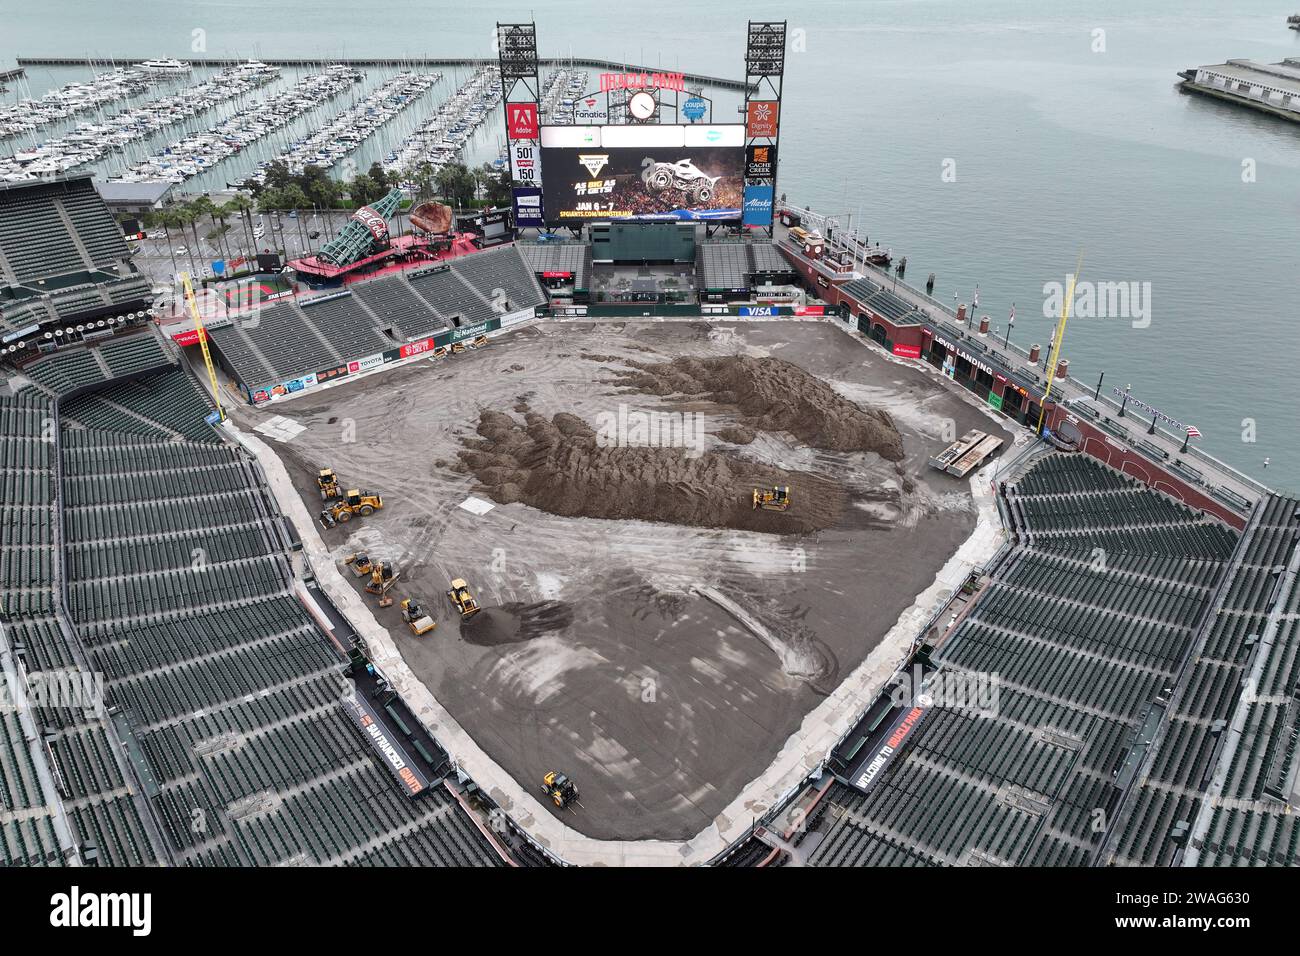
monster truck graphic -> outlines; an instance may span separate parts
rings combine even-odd
[[[645,185],[658,193],[673,187],[686,194],[692,204],[699,205],[706,204],[713,198],[716,184],[721,177],[710,177],[695,166],[691,160],[684,159],[674,163],[662,163],[646,158],[643,162],[642,178]]]

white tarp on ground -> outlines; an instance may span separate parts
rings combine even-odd
[[[254,427],[254,430],[282,443],[290,441],[303,431],[306,427],[293,420],[281,415],[277,415]]]
[[[460,503],[459,507],[469,512],[478,516],[482,516],[495,507],[493,503],[472,496]]]

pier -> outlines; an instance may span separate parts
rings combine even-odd
[[[338,58],[282,58],[266,57],[259,60],[270,65],[285,68],[315,68],[325,61],[353,67],[424,68],[477,68],[498,63],[497,57],[431,58],[420,57]],[[587,68],[602,72],[658,72],[664,68],[632,65],[604,59],[538,58],[539,66]],[[91,61],[75,57],[18,57],[19,73],[26,67],[82,67]],[[747,84],[742,80],[686,72],[684,76],[687,84],[699,84],[715,88],[744,91]],[[190,58],[186,60],[195,68],[230,68],[246,61],[238,58]],[[118,57],[113,61],[124,67],[141,62],[149,57]]]
[[[1052,401],[1087,419],[1108,434],[1108,439],[1124,445],[1220,502],[1239,516],[1245,516],[1260,497],[1270,493],[1272,489],[1186,441],[1187,435],[1157,424],[1151,413],[1139,410],[1137,404],[1124,402],[1102,389],[1100,379],[1094,387],[1068,374],[1048,372],[1046,352],[1036,357],[1006,335],[1000,342],[997,332],[981,333],[974,311],[959,313],[952,306],[904,282],[889,270],[857,259],[853,269],[922,314],[932,328],[1005,372],[1041,390],[1052,380]],[[851,249],[840,240],[843,234],[837,219],[822,216],[783,200],[776,204],[775,240],[827,282],[821,295],[831,302],[848,301],[855,315],[861,310],[839,290],[845,276],[826,269],[825,259],[809,260],[800,246],[790,241],[788,229],[779,224],[781,211],[790,211],[823,228],[828,235],[827,248]]]
[[[15,69],[0,71],[0,83],[8,80],[20,78],[25,75],[25,70],[21,67]]]
[[[1276,64],[1267,64],[1245,59],[1231,59],[1222,64],[1203,66],[1181,72],[1184,81],[1180,85],[1182,89],[1241,105],[1295,122],[1300,122],[1300,59],[1287,58]]]

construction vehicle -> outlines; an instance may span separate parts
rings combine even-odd
[[[377,561],[372,564],[370,572],[370,579],[365,588],[368,593],[385,596],[391,588],[395,585],[400,573],[394,570],[391,565],[381,561]]]
[[[333,469],[327,467],[320,470],[317,480],[318,486],[320,490],[322,500],[327,501],[340,495],[338,479]]]
[[[350,566],[356,576],[361,577],[370,573],[372,569],[372,563],[368,556],[364,553],[355,553],[344,560],[345,564]]]
[[[320,514],[321,523],[327,529],[335,527],[337,523],[350,521],[354,515],[367,516],[383,508],[383,501],[380,495],[362,494],[359,490],[353,489],[348,491],[345,497],[328,505]]]
[[[556,771],[548,771],[543,778],[542,789],[559,809],[571,809],[575,806],[581,807],[578,790],[572,780],[563,773]]]
[[[446,592],[449,598],[460,613],[462,622],[468,622],[482,609],[469,591],[467,583],[464,579],[452,579],[451,588]]]
[[[432,617],[425,613],[421,606],[413,598],[404,598],[400,605],[403,619],[408,625],[413,634],[420,636],[434,629],[436,625]]]
[[[788,486],[773,486],[771,490],[757,488],[753,490],[753,509],[760,509],[786,512],[791,504],[791,498]]]

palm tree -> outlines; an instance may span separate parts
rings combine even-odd
[[[189,257],[192,272],[197,263],[202,261],[196,224],[201,215],[192,203],[181,203],[176,206],[176,214],[181,224],[189,226],[193,240],[193,245],[189,251]]]
[[[173,275],[179,272],[174,246],[171,240],[170,229],[182,225],[174,209],[169,207],[160,211],[157,216],[158,221],[163,227],[173,267]]]
[[[225,206],[234,214],[238,214],[244,226],[246,239],[248,243],[247,247],[253,254],[256,250],[256,246],[252,232],[251,212],[254,207],[254,202],[250,196],[242,192],[236,194]]]

